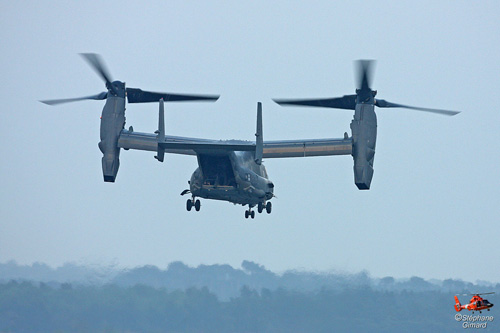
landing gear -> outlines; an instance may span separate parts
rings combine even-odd
[[[259,202],[257,205],[257,209],[258,213],[262,213],[264,210],[265,209],[268,214],[270,214],[272,210],[272,203],[270,202],[264,203],[266,202]],[[254,207],[249,205],[249,209],[246,211],[245,212],[245,218],[252,217],[250,218],[254,218],[255,214],[254,210],[253,212],[252,209]]]
[[[201,203],[200,200],[195,200],[194,196],[192,199],[188,199],[186,203],[186,207],[187,211],[191,211],[193,205],[196,211],[200,211],[201,207]]]
[[[271,202],[267,202],[267,204],[262,203],[264,202],[259,202],[257,206],[257,209],[258,213],[262,213],[264,209],[265,209],[268,214],[270,214],[272,210],[272,206]]]
[[[245,211],[245,218],[249,219],[247,218],[251,217],[253,220],[255,216],[255,211],[252,210],[252,206],[249,206],[249,209]]]
[[[259,202],[257,208],[258,213],[262,213],[264,209],[265,209],[268,214],[270,214],[272,210],[272,206],[271,202],[267,202],[267,204],[262,203],[264,202]]]

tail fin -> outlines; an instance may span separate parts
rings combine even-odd
[[[164,101],[162,97],[159,101],[159,116],[158,129],[155,133],[157,134],[157,139],[158,143],[157,148],[157,154],[155,157],[159,162],[163,162],[164,160],[165,149],[159,145],[165,141],[165,130],[164,109]]]
[[[257,118],[256,135],[255,133],[256,139],[255,161],[259,166],[262,162],[263,154],[263,135],[262,114],[262,106],[261,102],[258,102],[257,113]]]
[[[457,296],[454,296],[455,300],[455,310],[458,312],[462,310],[461,305],[459,301]]]

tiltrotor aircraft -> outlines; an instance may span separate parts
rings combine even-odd
[[[224,140],[214,140],[166,135],[164,120],[164,103],[176,101],[215,101],[220,96],[205,96],[149,92],[134,88],[126,88],[124,82],[112,81],[100,57],[95,54],[81,54],[106,83],[107,92],[85,97],[42,101],[44,103],[50,105],[89,99],[107,101],[102,111],[99,148],[103,154],[102,163],[104,182],[114,182],[118,171],[120,149],[153,151],[157,160],[163,163],[165,153],[171,153],[197,156],[198,167],[193,173],[189,182],[189,189],[182,191],[181,195],[192,194],[186,203],[186,209],[200,211],[201,205],[199,198],[221,200],[248,206],[244,217],[256,217],[253,208],[257,206],[257,211],[271,213],[272,205],[270,201],[274,196],[274,184],[269,179],[262,161],[269,158],[301,157],[339,155],[352,155],[354,160],[354,176],[357,187],[362,190],[369,189],[373,175],[373,167],[377,125],[374,107],[397,107],[414,109],[449,115],[457,114],[459,112],[412,107],[375,99],[376,91],[371,90],[369,83],[370,61],[360,61],[360,83],[355,95],[348,95],[338,98],[299,100],[274,100],[279,104],[297,105],[349,109],[355,110],[354,118],[351,124],[352,137],[345,133],[343,138],[333,139],[263,141],[262,104],[258,102],[257,111],[256,141]],[[135,132],[132,127],[125,129],[125,98],[131,103],[159,102],[159,122],[158,129],[154,134]]]

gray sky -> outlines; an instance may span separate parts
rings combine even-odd
[[[499,214],[500,210],[500,109],[495,103],[500,85],[500,3],[496,1],[432,1],[317,1],[313,2],[267,1],[196,1],[158,2],[116,1],[101,2],[35,1],[0,2],[0,34],[3,46],[0,58],[2,78],[0,124],[0,187],[0,263],[13,259],[25,265],[38,261],[55,266],[67,262],[125,266],[153,264],[162,268],[179,259],[190,265],[224,263],[238,267],[243,259],[256,261],[275,271],[290,269],[357,272],[365,269],[373,276],[479,279],[500,282]],[[200,213],[185,211],[185,197],[180,196],[197,164],[194,157],[167,155],[163,165],[153,158],[154,153],[122,150],[120,170],[115,185],[102,182],[99,142],[99,118],[104,101],[87,101],[50,108],[37,100],[92,95],[105,90],[103,83],[77,53],[94,52],[102,55],[113,78],[127,82],[130,87],[169,92],[221,94],[217,103],[170,103],[165,108],[168,134],[223,139],[254,139],[256,104],[261,100],[264,110],[264,136],[266,140],[342,137],[352,118],[351,111],[304,108],[284,108],[272,103],[272,98],[332,97],[355,93],[353,59],[377,59],[372,87],[378,90],[378,97],[402,104],[464,111],[458,116],[448,117],[401,109],[378,109],[378,137],[372,190],[360,191],[354,186],[351,156],[298,159],[265,160],[267,170],[276,187],[272,215],[260,214],[253,220],[244,220],[244,207],[203,199]],[[158,105],[128,105],[127,124],[142,132],[153,132],[157,129]]]

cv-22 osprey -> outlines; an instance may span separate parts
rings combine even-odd
[[[262,104],[258,103],[257,112],[256,141],[232,140],[215,140],[165,135],[164,103],[180,101],[216,101],[219,96],[210,96],[160,93],[125,87],[125,83],[120,81],[112,81],[100,57],[95,54],[81,54],[106,83],[107,92],[79,98],[47,100],[41,102],[51,105],[89,99],[106,101],[101,118],[99,150],[103,153],[102,164],[104,182],[115,182],[119,166],[120,150],[142,150],[156,152],[155,158],[160,162],[164,161],[165,153],[192,155],[197,157],[198,167],[193,173],[189,182],[189,189],[182,191],[181,195],[192,194],[186,203],[186,209],[200,211],[201,205],[199,198],[227,201],[249,207],[245,211],[245,217],[255,218],[254,206],[260,214],[263,210],[271,214],[272,207],[271,200],[274,196],[274,183],[269,179],[266,169],[262,163],[263,159],[276,158],[341,155],[352,155],[354,160],[354,178],[356,186],[361,190],[369,190],[373,174],[373,166],[377,129],[377,123],[374,107],[386,108],[393,107],[406,108],[431,112],[447,115],[454,115],[459,112],[413,107],[375,99],[376,91],[371,90],[369,83],[370,61],[359,61],[360,78],[356,95],[348,95],[338,98],[295,100],[275,100],[278,104],[349,109],[354,110],[354,118],[351,123],[351,137],[346,132],[343,138],[335,139],[287,140],[263,141]],[[158,130],[154,133],[135,132],[132,127],[125,129],[125,98],[130,103],[142,103],[155,102],[159,103],[159,119]]]

